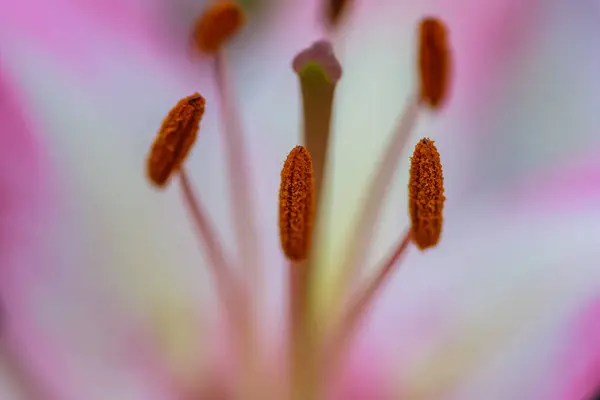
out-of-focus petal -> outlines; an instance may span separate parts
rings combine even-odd
[[[9,347],[1,352],[8,354],[20,353],[25,359],[23,369],[40,381],[43,388],[51,382],[52,370],[47,363],[54,361],[56,366],[61,366],[60,356],[53,351],[51,344],[41,347],[37,340],[33,341],[29,347],[23,346],[23,339],[35,337],[35,325],[32,320],[32,315],[27,314],[29,304],[26,298],[26,276],[42,273],[47,254],[40,240],[43,236],[41,232],[49,226],[49,214],[53,208],[54,199],[50,195],[49,179],[51,175],[47,157],[40,137],[36,136],[32,130],[32,124],[25,121],[26,107],[17,96],[7,71],[0,70],[0,165],[0,299],[2,303],[0,333],[4,345]],[[40,374],[36,367],[42,364],[47,375]],[[11,357],[7,355],[7,363]]]
[[[580,313],[575,313],[574,318],[567,321],[564,345],[560,352],[558,361],[551,375],[553,383],[548,392],[548,399],[561,400],[582,399],[586,400],[591,399],[592,394],[599,395],[600,391],[600,300],[596,295],[589,304],[585,304]]]
[[[471,124],[466,126],[473,134],[472,141],[478,167],[471,170],[472,179],[470,185],[491,191],[510,184],[527,182],[531,174],[538,174],[571,162],[587,149],[599,147],[600,139],[597,129],[600,124],[600,118],[594,107],[600,100],[600,82],[597,78],[597,72],[600,68],[600,47],[596,39],[600,34],[597,13],[592,2],[586,1],[575,4],[554,0],[541,3],[527,21],[529,33],[521,47],[521,55],[506,72],[507,78],[492,99],[480,98],[486,105],[487,111],[472,115]]]
[[[56,56],[64,58],[73,63],[81,63],[83,60],[77,58],[77,53],[90,52],[102,53],[102,48],[98,46],[98,37],[117,35],[123,42],[134,41],[148,45],[151,39],[153,17],[158,1],[127,0],[123,1],[59,0],[50,2],[34,0],[20,1],[4,2],[3,10],[0,20],[0,38],[6,39],[15,38],[40,45]]]
[[[344,400],[383,399],[394,398],[394,382],[397,376],[396,371],[396,365],[387,355],[386,343],[379,340],[378,332],[366,328],[358,334],[355,341],[349,350],[340,372],[330,384],[330,391],[326,397],[327,399]]]
[[[569,162],[564,163],[557,168],[539,173],[524,181],[513,190],[508,191],[504,194],[507,207],[526,208],[533,208],[563,212],[579,207],[594,206],[600,207],[600,146],[593,146]]]
[[[0,17],[0,40],[4,52],[24,44],[36,48],[39,52],[57,59],[76,73],[85,73],[87,79],[91,79],[101,72],[106,60],[114,50],[143,52],[153,56],[164,65],[169,65],[175,74],[197,74],[212,68],[209,60],[199,56],[193,48],[191,32],[195,21],[211,0],[189,1],[142,0],[106,1],[84,0],[58,0],[51,3],[38,0],[26,0],[17,2],[7,2]],[[242,57],[248,60],[248,53],[253,52],[254,45],[264,43],[266,35],[272,36],[270,29],[274,19],[279,19],[280,11],[294,0],[275,2],[271,0],[249,0],[243,5],[250,10],[249,22],[244,34],[234,38],[233,52],[238,60]],[[261,57],[255,57],[251,64],[260,64]],[[11,57],[11,53],[4,53],[2,57]],[[285,39],[286,35],[276,35],[281,39]]]
[[[590,296],[600,290],[600,270],[596,267],[600,254],[596,241],[600,234],[600,210],[588,208],[565,213],[526,212],[509,214],[474,213],[448,224],[439,247],[425,254],[412,253],[382,298],[375,317],[381,331],[387,332],[390,349],[395,340],[400,366],[400,390],[408,398],[428,399],[515,398],[545,398],[549,366],[559,362],[557,350],[561,344],[561,330],[572,321],[572,315],[589,301]],[[565,384],[571,380],[567,375],[552,378]],[[430,315],[430,323],[423,319],[423,315]]]
[[[6,314],[3,340],[19,360],[27,374],[49,392],[48,396],[56,396],[61,399],[104,398],[108,395],[116,397],[172,399],[172,384],[160,370],[165,363],[164,354],[155,354],[157,338],[140,326],[148,322],[136,317],[132,304],[119,288],[130,284],[122,280],[111,280],[106,271],[107,248],[97,247],[86,256],[85,247],[93,244],[98,245],[99,231],[89,235],[77,226],[88,223],[81,215],[82,204],[79,190],[68,183],[68,175],[71,171],[52,136],[34,137],[32,127],[45,124],[44,133],[56,133],[57,125],[49,124],[43,112],[38,112],[26,90],[16,97],[13,88],[18,86],[18,79],[9,83],[10,71],[3,70],[0,91],[0,120],[2,124],[0,154],[0,274],[0,294]],[[185,312],[187,321],[194,321],[194,313]],[[90,394],[91,386],[99,390]],[[97,262],[95,270],[91,259]]]

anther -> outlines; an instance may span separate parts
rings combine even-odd
[[[281,181],[279,197],[279,216],[280,236],[282,248],[287,258],[293,261],[300,261],[306,259],[309,253],[314,213],[314,191],[313,172],[311,156],[306,148],[302,146],[297,146],[288,154],[281,173]]]
[[[448,96],[451,70],[451,52],[448,41],[448,29],[441,20],[433,17],[427,17],[420,22],[418,63],[420,83],[420,101],[433,109],[437,109],[441,107]]]
[[[228,0],[217,0],[212,2],[197,21],[194,29],[193,36],[197,49],[203,53],[213,54],[220,50],[223,45],[227,42],[245,25],[246,17],[244,11],[237,2]]]
[[[173,173],[180,169],[196,139],[199,125],[205,109],[205,100],[198,92],[180,100],[171,110],[164,120],[151,148],[147,161],[147,171],[150,181],[159,187],[164,187]]]
[[[409,198],[409,210],[412,228],[412,240],[422,250],[435,246],[439,240],[442,228],[443,218],[443,208],[445,199],[444,192],[442,166],[439,153],[431,139],[423,138],[416,146],[411,161],[408,192]]]

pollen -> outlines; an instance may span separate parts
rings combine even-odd
[[[312,159],[307,149],[302,146],[297,146],[288,154],[281,173],[281,181],[279,197],[279,216],[280,236],[282,248],[287,258],[293,261],[300,261],[307,258],[310,247],[315,205]]]
[[[422,250],[435,246],[439,242],[443,221],[443,208],[445,200],[442,167],[439,154],[432,140],[424,138],[416,145],[411,161],[408,191],[409,197],[409,211],[412,228],[412,240]]]
[[[164,187],[173,173],[179,169],[187,156],[196,139],[201,119],[205,109],[205,100],[198,92],[182,99],[172,108],[163,122],[151,148],[147,161],[147,171],[150,181],[158,187]]]
[[[433,17],[427,17],[420,22],[418,63],[420,83],[420,98],[421,102],[428,105],[433,109],[438,109],[442,106],[448,95],[451,70],[451,52],[448,41],[448,29],[441,20]]]
[[[244,12],[241,7],[235,1],[223,0],[217,0],[207,7],[207,8],[197,21],[195,25],[193,35],[194,41],[198,50],[203,53],[213,54],[219,51],[223,45],[227,42],[245,25],[246,17]]]

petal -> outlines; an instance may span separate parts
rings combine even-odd
[[[383,296],[373,317],[379,324],[379,330],[387,332],[390,353],[396,352],[400,360],[400,390],[407,398],[432,399],[511,398],[547,398],[549,376],[558,385],[570,383],[573,379],[567,374],[560,376],[554,366],[560,365],[560,350],[564,345],[564,331],[574,316],[600,288],[600,271],[596,268],[600,251],[595,243],[600,235],[600,213],[594,207],[559,214],[537,213],[475,213],[452,222],[451,216],[439,247],[425,254],[411,254]]]
[[[497,86],[495,98],[482,98],[487,104],[487,111],[472,115],[470,131],[478,136],[473,136],[474,161],[479,167],[471,169],[472,185],[492,191],[500,185],[527,182],[532,174],[539,174],[570,162],[588,149],[598,147],[600,140],[597,129],[600,124],[600,119],[593,105],[598,103],[600,96],[600,82],[592,78],[600,67],[600,60],[596,38],[600,33],[596,11],[592,2],[582,2],[575,6],[557,1],[539,7],[529,16],[528,23],[530,34],[522,39],[521,55],[514,61],[506,80]]]
[[[598,155],[600,154],[600,146],[592,147],[576,157],[551,170],[545,171],[533,176],[506,194],[506,204],[519,208],[532,208],[552,210],[560,212],[579,207],[592,206],[600,203],[600,163]]]
[[[135,0],[100,2],[89,0],[80,1],[64,0],[49,2],[34,0],[7,2],[0,19],[1,33],[13,37],[19,37],[29,42],[38,44],[62,57],[66,57],[72,62],[78,62],[77,53],[94,51],[99,37],[109,35],[117,35],[126,40],[141,41],[148,42],[153,15],[159,2],[155,1],[151,2]]]
[[[340,375],[331,385],[331,390],[326,397],[327,399],[344,400],[383,399],[392,398],[394,388],[390,383],[395,377],[393,373],[394,369],[389,358],[385,357],[386,348],[378,345],[376,333],[367,329],[358,337],[343,365]]]
[[[129,366],[144,353],[148,357],[151,353],[140,343],[144,336],[136,335],[136,347],[145,351],[137,351],[126,336],[134,334],[134,323],[122,324],[123,313],[115,308],[114,298],[94,282],[100,275],[83,276],[78,249],[81,237],[65,237],[65,233],[73,222],[61,209],[62,205],[77,206],[66,201],[52,161],[47,143],[33,133],[31,127],[40,123],[39,115],[23,100],[23,94],[17,97],[7,78],[9,74],[4,70],[0,88],[0,119],[4,128],[1,138],[0,220],[2,251],[0,290],[5,308],[3,341],[8,347],[8,356],[43,391],[40,395],[50,398],[72,399],[104,397],[112,393],[119,398],[140,390],[132,382],[139,381],[139,377],[126,370],[125,365]],[[147,380],[145,390],[158,397],[166,391],[170,394],[161,398],[173,398],[167,381]],[[96,393],[90,393],[90,387],[105,388]],[[138,371],[156,374],[156,371],[144,371],[138,363]],[[146,393],[139,398],[155,398]],[[124,383],[126,375],[131,379]]]
[[[42,387],[47,384],[49,376],[39,376],[31,371],[35,365],[45,364],[44,359],[55,362],[57,366],[62,363],[50,344],[44,347],[36,340],[27,347],[23,347],[21,339],[31,339],[34,332],[31,316],[19,315],[30,306],[25,297],[24,278],[28,275],[43,272],[43,262],[47,254],[40,242],[40,230],[47,229],[53,201],[48,180],[50,176],[48,161],[39,137],[34,134],[31,123],[26,122],[24,117],[26,108],[17,96],[7,71],[2,70],[0,84],[0,122],[3,128],[0,132],[0,256],[0,297],[2,301],[2,324],[3,344],[8,347],[2,349],[3,358],[9,361],[14,352],[20,353],[25,352],[26,364],[23,369],[35,379],[43,379]],[[48,373],[52,370],[47,368],[44,372]]]
[[[568,325],[567,331],[559,361],[556,365],[554,373],[560,378],[556,380],[559,384],[554,387],[552,392],[549,391],[549,397],[558,400],[583,399],[591,398],[592,393],[598,394],[600,390],[600,299],[596,295],[589,304],[585,304],[578,313],[574,314],[573,323]]]

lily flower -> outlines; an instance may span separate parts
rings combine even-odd
[[[546,25],[564,13],[557,4],[549,12],[517,2],[458,1],[426,9],[379,0],[374,8],[358,1],[287,2],[272,12],[273,26],[261,27],[257,17],[232,1],[207,1],[193,8],[185,28],[154,18],[170,8],[157,0],[147,9],[134,0],[118,3],[119,12],[95,2],[54,5],[32,0],[13,5],[0,36],[6,57],[0,89],[1,150],[0,197],[2,336],[0,359],[8,383],[1,396],[19,399],[457,399],[590,400],[599,385],[600,346],[595,322],[598,318],[600,211],[600,166],[596,160],[600,140],[591,131],[596,113],[580,111],[580,133],[568,137],[540,136],[546,116],[533,115],[521,124],[503,114],[513,78],[506,71]],[[600,94],[593,81],[581,86],[576,76],[572,82],[580,98]],[[50,7],[33,21],[22,4]],[[532,29],[525,14],[541,17],[537,29]],[[583,72],[600,61],[592,57],[580,67]],[[244,41],[245,23],[256,30]],[[544,89],[532,87],[522,98]],[[570,157],[557,155],[561,145]]]

